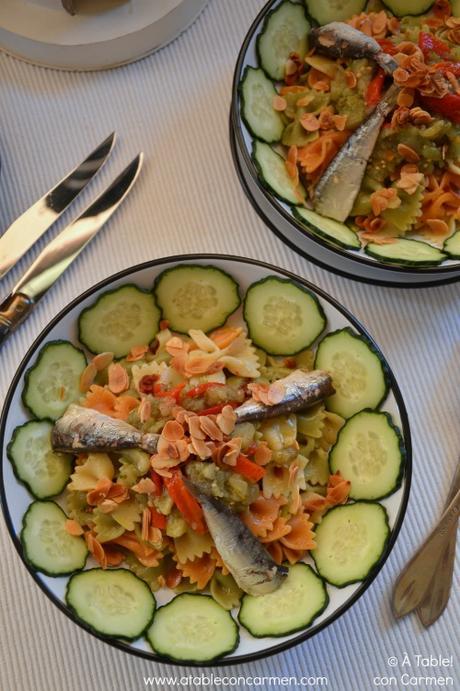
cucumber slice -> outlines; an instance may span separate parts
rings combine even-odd
[[[192,328],[208,332],[223,325],[229,315],[235,311],[240,305],[239,286],[231,276],[222,270],[212,266],[204,266],[187,264],[168,269],[161,273],[157,278],[154,285],[154,291],[157,302],[161,309],[164,319],[168,320],[170,329],[180,333],[186,333]]]
[[[126,356],[133,346],[149,344],[159,331],[160,312],[151,293],[141,290],[137,286],[129,284],[113,290],[108,291],[101,295],[94,304],[84,310],[79,317],[79,340],[93,353],[113,352],[117,358]]]
[[[436,266],[446,259],[446,255],[438,249],[422,241],[412,240],[401,238],[389,244],[382,245],[370,243],[366,246],[365,251],[368,255],[387,263],[396,264],[403,266]]]
[[[58,576],[67,575],[84,567],[88,553],[85,541],[82,537],[72,536],[64,528],[67,517],[63,510],[55,503],[51,501],[35,501],[29,507],[23,518],[21,537],[25,558],[34,568],[50,576]]]
[[[305,0],[305,2],[309,15],[321,25],[336,21],[340,22],[348,19],[355,15],[364,11],[367,0]]]
[[[151,626],[147,633],[147,637],[154,651],[174,661],[189,662],[208,662],[234,651],[239,643],[239,633],[237,625],[230,613],[219,605],[209,596],[197,594],[185,593],[176,597],[166,605],[158,609]]]
[[[256,597],[249,595],[244,595],[239,615],[239,621],[253,636],[258,637],[270,636],[274,637],[287,635],[308,627],[318,615],[322,613],[328,605],[329,599],[324,582],[313,570],[309,565],[298,563],[288,568],[289,572],[287,577],[279,588],[271,593]]]
[[[336,443],[330,453],[329,460],[331,472],[335,473],[339,471],[343,477],[351,482],[350,498],[373,500],[381,499],[393,493],[400,486],[404,467],[405,454],[403,441],[400,431],[394,424],[389,414],[382,412],[362,411],[349,419],[339,433]]]
[[[346,225],[332,219],[326,218],[304,207],[293,207],[294,216],[312,232],[324,239],[334,244],[347,249],[357,250],[361,248],[361,243],[357,234]]]
[[[358,412],[366,408],[378,408],[387,396],[389,388],[389,384],[384,367],[379,355],[367,340],[353,332],[350,328],[346,328],[328,334],[319,344],[315,360],[315,368],[324,369],[330,372],[336,392],[333,396],[327,399],[327,408],[333,412],[345,418],[349,418]]]
[[[460,230],[458,230],[445,241],[443,249],[445,253],[447,253],[451,259],[460,259]],[[459,1],[459,10],[460,8],[460,0]]]
[[[53,424],[47,420],[42,421],[30,421],[15,429],[11,440],[7,448],[7,455],[13,467],[16,477],[25,485],[35,498],[46,499],[60,494],[68,482],[72,469],[72,456],[56,452],[52,449],[50,437]]]
[[[383,0],[383,4],[394,14],[398,17],[403,17],[408,15],[417,16],[426,13],[434,3],[434,0]]]
[[[248,66],[245,71],[239,87],[241,97],[242,119],[252,134],[262,140],[269,143],[279,141],[283,135],[284,125],[282,117],[273,107],[273,97],[278,94],[273,84],[266,76],[263,70]]]
[[[281,279],[274,276],[270,276],[251,285],[246,294],[244,302],[244,318],[247,324],[250,337],[255,345],[272,355],[293,355],[309,347],[318,337],[326,327],[326,317],[316,297],[311,293],[288,279]]]
[[[267,15],[263,25],[262,30],[257,39],[257,51],[261,67],[273,80],[282,80],[285,75],[285,65],[291,53],[295,51],[303,61],[308,49],[308,36],[310,29],[310,24],[305,14],[304,8],[299,4],[288,1],[282,3]]]
[[[295,187],[292,180],[287,171],[284,158],[273,150],[269,145],[259,141],[255,141],[253,145],[252,158],[257,169],[260,181],[268,190],[274,194],[282,201],[292,204],[298,204],[305,196],[305,189],[300,185]]]
[[[311,553],[319,573],[327,582],[340,588],[352,583],[363,580],[369,576],[381,558],[386,546],[390,533],[387,513],[384,507],[378,503],[362,502],[334,507],[326,513],[316,530],[316,540],[317,546]]]
[[[155,598],[147,584],[130,571],[122,568],[118,569],[104,570],[100,568],[94,568],[74,575],[68,582],[66,593],[66,602],[78,618],[99,634],[131,640],[138,638],[144,633],[150,624],[154,615],[156,604]]]
[[[48,418],[52,420],[58,419],[72,402],[76,401],[81,395],[79,384],[80,376],[87,364],[84,353],[67,341],[55,341],[49,343],[42,348],[34,365],[26,372],[24,390],[22,396],[23,403],[36,418],[43,419]]]

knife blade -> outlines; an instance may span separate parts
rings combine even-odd
[[[143,153],[140,153],[120,174],[112,183],[75,221],[68,226],[47,245],[16,285],[10,294],[0,306],[0,346],[28,315],[43,296],[113,214],[129,192],[137,179],[143,162]]]
[[[62,214],[100,169],[109,156],[113,148],[116,136],[114,131],[80,164],[54,187],[15,220],[7,229],[0,238],[0,279],[4,276],[43,234]]]

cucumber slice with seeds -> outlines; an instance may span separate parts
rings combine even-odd
[[[366,246],[365,251],[368,255],[387,263],[401,265],[399,266],[426,267],[438,265],[447,258],[443,252],[436,248],[422,241],[400,238],[389,244],[381,245],[374,243],[370,243]]]
[[[296,188],[292,180],[287,171],[284,158],[273,150],[269,145],[259,141],[255,141],[253,145],[252,158],[257,169],[260,181],[268,190],[274,194],[282,201],[292,204],[298,204],[305,196],[305,189],[299,184]]]
[[[30,421],[15,429],[11,440],[7,448],[7,455],[13,467],[16,476],[37,499],[46,499],[60,494],[63,490],[69,479],[72,469],[72,456],[56,452],[52,449],[50,437],[52,428],[52,422],[44,421]]]
[[[324,239],[332,243],[348,249],[357,250],[361,248],[361,243],[357,234],[346,225],[332,219],[326,218],[304,207],[293,207],[294,216],[312,232]]]
[[[305,0],[305,2],[309,15],[321,25],[327,24],[334,21],[342,22],[364,11],[367,0]]]
[[[22,396],[23,403],[36,418],[56,420],[63,414],[70,404],[78,399],[81,395],[79,383],[80,376],[87,364],[84,353],[67,341],[55,341],[49,343],[42,348],[34,365],[26,372],[24,390]]]
[[[132,640],[141,636],[151,623],[155,611],[156,601],[148,585],[131,571],[122,568],[106,570],[95,568],[74,575],[68,582],[66,593],[66,602],[78,618],[99,634]]]
[[[394,14],[398,17],[411,16],[417,16],[426,13],[434,3],[434,0],[383,0],[383,4]]]
[[[235,311],[240,304],[239,287],[235,280],[227,273],[216,267],[187,264],[168,269],[160,274],[154,283],[154,290],[157,302],[162,311],[163,318],[167,320],[171,329],[180,333],[186,333],[191,329],[196,329],[208,332],[223,325],[229,315]]]
[[[239,615],[239,622],[255,637],[276,636],[282,636],[296,632],[309,626],[318,615],[327,607],[329,600],[328,594],[324,583],[308,564],[298,563],[289,567],[289,572],[287,577],[279,588],[271,593],[256,597],[248,595],[244,595]]]
[[[318,337],[326,327],[326,317],[316,297],[311,293],[288,279],[281,279],[274,276],[270,276],[251,285],[247,291],[244,303],[244,318],[248,326],[249,335],[255,345],[272,355],[293,355],[309,347]]]
[[[449,258],[454,259],[460,259],[460,229],[451,236],[445,241],[443,249],[449,256]]]
[[[185,593],[176,597],[166,605],[158,609],[151,626],[147,633],[147,637],[154,651],[172,660],[184,662],[208,662],[234,651],[239,643],[239,634],[238,627],[230,613],[219,605],[210,596],[198,594]]]
[[[20,536],[26,560],[36,569],[50,576],[56,576],[67,575],[84,567],[88,553],[85,541],[82,537],[73,536],[66,532],[65,525],[67,517],[63,510],[55,503],[51,501],[35,501],[29,507],[23,518],[23,528]]]
[[[303,61],[308,49],[308,36],[310,29],[310,24],[307,18],[303,7],[297,3],[288,1],[282,3],[267,15],[262,30],[257,39],[257,51],[261,67],[273,80],[280,80],[284,78],[285,72],[285,66],[291,52],[296,52]]]
[[[248,66],[245,71],[239,88],[241,97],[242,117],[250,132],[256,137],[268,143],[276,142],[281,139],[284,128],[284,123],[280,113],[273,109],[273,97],[278,94],[273,84],[266,76],[263,70]]]
[[[364,580],[370,575],[381,558],[389,539],[390,531],[387,512],[383,506],[377,503],[365,502],[355,502],[355,503],[334,507],[326,513],[316,529],[316,540],[317,546],[311,553],[319,573],[327,582],[340,588],[352,583]]]
[[[339,433],[336,443],[330,453],[329,462],[332,473],[340,472],[343,477],[351,482],[350,498],[372,500],[381,499],[396,491],[400,485],[403,473],[405,456],[403,440],[400,431],[394,424],[389,414],[384,412],[362,411],[349,419]]]
[[[369,342],[347,327],[329,334],[319,344],[315,360],[315,368],[328,370],[331,374],[336,393],[326,400],[327,408],[333,412],[347,418],[366,408],[376,408],[381,404],[388,394],[389,386],[384,366],[379,355]]]
[[[144,345],[150,343],[156,335],[159,328],[160,312],[151,293],[142,290],[134,285],[129,284],[119,288],[103,293],[94,304],[84,310],[79,317],[79,340],[93,353],[113,352],[116,358],[126,356],[134,345]]]

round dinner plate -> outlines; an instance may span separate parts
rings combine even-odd
[[[260,182],[257,170],[252,158],[253,135],[249,131],[241,116],[241,100],[238,87],[247,66],[258,67],[257,38],[261,32],[267,15],[285,0],[270,0],[260,12],[249,29],[241,48],[236,65],[234,75],[230,116],[230,140],[235,166],[243,188],[256,211],[275,234],[295,251],[323,268],[352,279],[379,285],[390,285],[396,287],[424,287],[460,281],[460,260],[448,260],[435,267],[418,267],[410,268],[383,263],[365,254],[363,250],[356,251],[342,248],[317,236],[311,232],[294,217],[291,207],[280,200]]]
[[[95,70],[111,68],[142,58],[169,42],[192,23],[209,0],[129,0],[99,13],[84,12],[85,7],[91,7],[91,2],[86,2],[81,14],[72,16],[65,11],[59,0],[3,0],[0,4],[0,49],[14,56],[42,66],[70,70]]]
[[[94,302],[101,293],[127,283],[133,283],[145,289],[151,289],[155,278],[164,270],[187,262],[197,264],[215,266],[229,273],[239,283],[242,295],[252,283],[270,275],[293,280],[316,295],[326,315],[328,332],[347,327],[371,340],[364,328],[343,306],[319,289],[302,279],[286,271],[258,261],[229,256],[213,255],[187,255],[156,260],[127,269],[103,281],[81,295],[60,312],[41,333],[27,353],[14,377],[6,398],[0,423],[0,446],[2,453],[0,492],[4,515],[12,539],[25,565],[36,582],[55,605],[59,607],[67,616],[94,635],[90,628],[76,619],[65,603],[65,593],[68,577],[50,577],[35,571],[26,562],[19,536],[23,517],[32,499],[25,487],[17,481],[5,451],[16,426],[25,423],[29,416],[21,401],[25,372],[35,361],[42,346],[51,340],[66,339],[78,344],[77,319],[82,310]],[[391,533],[381,559],[364,581],[340,588],[327,585],[329,604],[311,626],[299,632],[277,638],[254,638],[240,625],[240,644],[230,656],[212,662],[212,666],[248,661],[281,651],[312,636],[333,622],[351,606],[368,588],[384,564],[394,544],[405,514],[409,493],[412,465],[410,432],[406,410],[399,388],[387,364],[390,391],[381,408],[390,414],[403,435],[406,451],[405,474],[401,485],[395,493],[381,501],[388,513]],[[129,643],[116,639],[97,636],[119,649],[150,659],[165,660],[154,653],[145,639],[141,638]],[[154,594],[158,604],[163,605],[171,599],[171,591],[163,589]],[[240,308],[231,318],[232,322],[242,322],[242,313]],[[86,568],[94,566],[95,562],[89,558]],[[313,564],[311,558],[306,558],[307,563]]]

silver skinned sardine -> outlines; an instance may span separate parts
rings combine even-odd
[[[355,131],[343,146],[322,175],[315,189],[313,205],[316,212],[344,223],[351,212],[360,189],[367,165],[374,149],[382,126],[386,117],[395,106],[399,87],[392,85],[370,115]],[[398,65],[394,59],[383,51],[377,41],[358,30],[344,23],[334,22],[313,30],[311,34],[312,42],[317,50],[330,56],[342,58],[368,58],[374,60],[388,74],[392,74]]]
[[[284,384],[285,390],[283,400],[274,405],[265,405],[252,399],[248,400],[236,409],[237,422],[246,422],[275,417],[279,415],[292,413],[309,407],[335,393],[331,377],[326,371],[318,370],[307,372],[297,369],[278,382]]]
[[[280,587],[288,572],[288,568],[276,564],[270,555],[237,515],[222,502],[215,498],[206,494],[188,480],[187,485],[200,503],[202,508],[207,525],[218,552],[238,585],[244,592],[255,596],[264,595],[273,591]]]
[[[377,41],[373,38],[345,23],[339,22],[332,22],[323,26],[313,29],[310,34],[311,45],[319,52],[324,53],[333,58],[350,58],[354,59],[365,58],[374,60],[386,73],[391,75],[398,65],[392,57],[384,52]]]
[[[133,448],[139,448],[151,454],[156,451],[159,434],[143,433],[127,422],[113,418],[92,409],[83,407],[72,403],[63,416],[56,421],[52,429],[51,440],[53,449],[65,453],[94,452],[114,451]],[[285,384],[285,395],[282,401],[275,405],[267,406],[251,399],[235,409],[238,422],[264,419],[306,408],[334,393],[331,377],[325,372],[317,371],[308,373],[297,370],[279,381]]]
[[[124,449],[139,448],[149,453],[155,453],[159,435],[148,433],[143,433],[125,421],[112,418],[97,411],[74,404],[71,404],[63,416],[57,420],[53,427],[51,435],[51,443],[54,450],[71,453],[99,451],[116,451]]]

